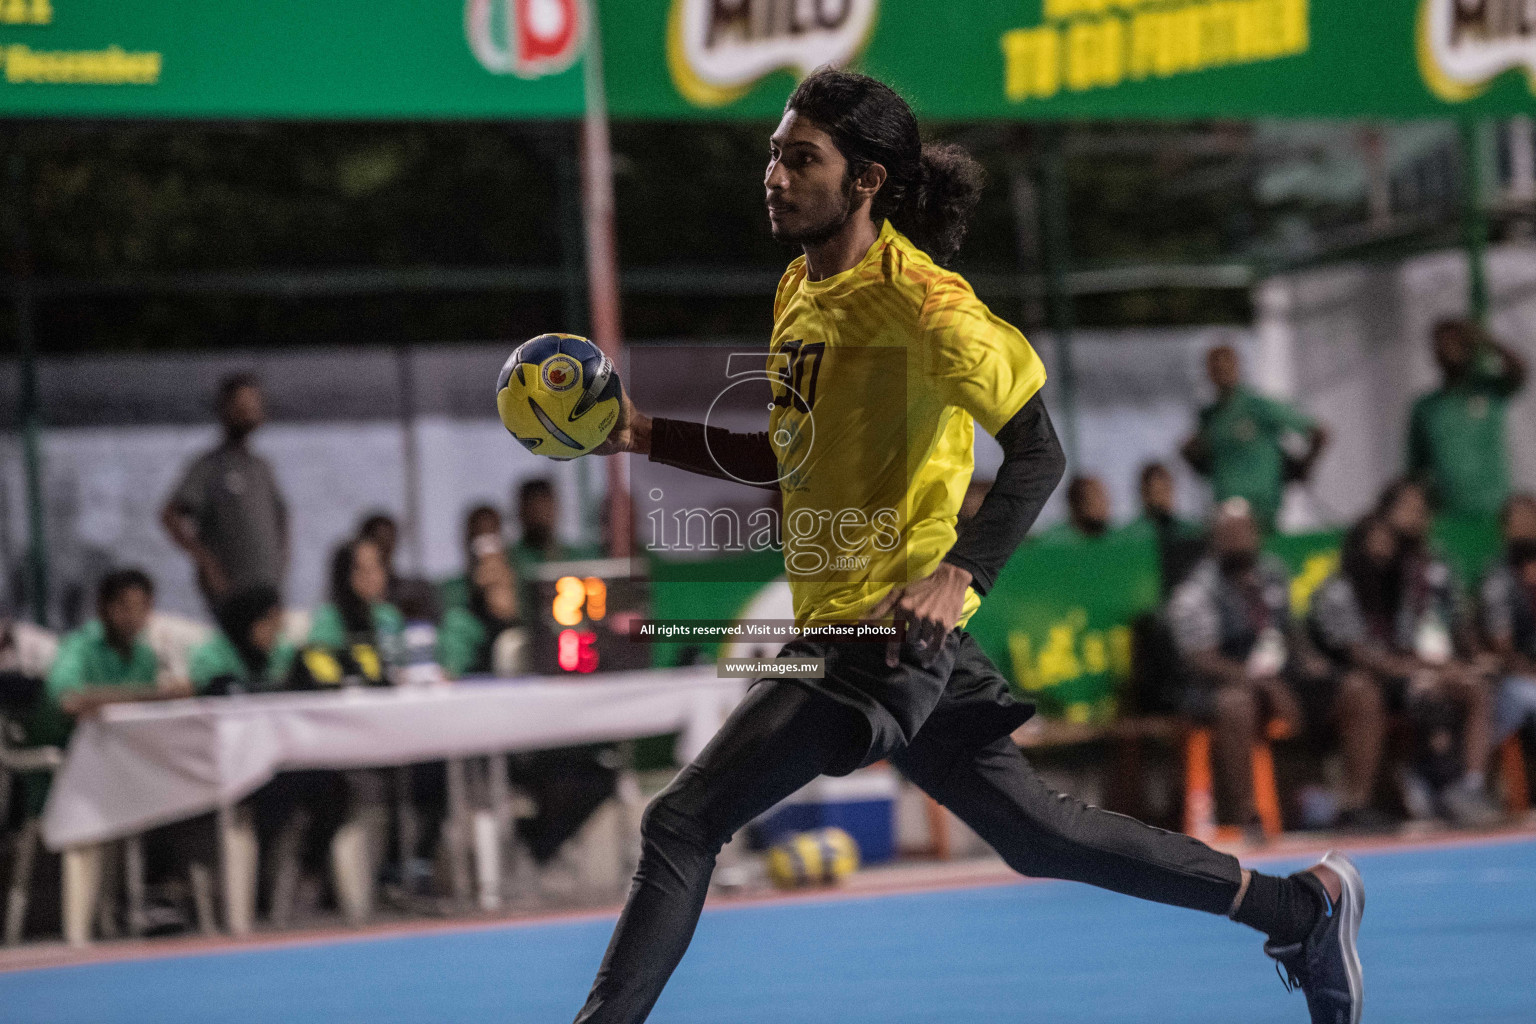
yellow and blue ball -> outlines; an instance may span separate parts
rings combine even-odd
[[[860,853],[856,841],[842,828],[830,827],[792,835],[770,849],[767,858],[767,869],[770,880],[780,888],[786,889],[835,884],[852,874],[859,867]]]
[[[506,361],[498,376],[496,391],[497,408],[504,427],[529,451],[561,462],[587,454],[607,439],[618,420],[622,387],[614,365],[593,342],[573,334],[542,334],[521,344]]]

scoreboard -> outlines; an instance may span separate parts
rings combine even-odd
[[[630,622],[648,617],[650,590],[645,560],[616,558],[542,563],[531,567],[527,586],[533,605],[529,619],[528,670],[545,675],[569,674],[576,675],[651,667],[650,645],[636,642],[629,637]]]

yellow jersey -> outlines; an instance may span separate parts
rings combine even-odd
[[[822,280],[808,280],[803,255],[790,264],[777,289],[768,370],[773,393],[768,434],[778,460],[785,561],[797,622],[804,626],[863,618],[891,589],[932,573],[956,540],[957,515],[974,468],[974,423],[994,435],[1046,382],[1044,365],[1020,331],[992,314],[961,276],[940,267],[886,220],[878,238],[857,266]],[[968,589],[960,625],[979,607],[979,595]]]

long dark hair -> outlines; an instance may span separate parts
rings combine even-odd
[[[338,547],[332,557],[330,577],[330,596],[349,635],[371,635],[374,628],[370,605],[352,588],[351,576],[358,546],[373,543],[365,540],[353,540]]]
[[[873,199],[870,213],[877,225],[886,217],[937,263],[946,264],[959,252],[984,182],[983,168],[962,148],[954,144],[922,143],[915,116],[906,101],[886,84],[863,74],[827,67],[805,77],[787,101],[786,111],[794,110],[827,132],[849,165],[849,174],[856,177],[875,162],[885,167],[888,177]]]
[[[1392,534],[1391,526],[1381,513],[1372,513],[1360,520],[1346,535],[1341,549],[1340,570],[1352,586],[1362,611],[1372,622],[1390,622],[1396,613],[1402,598],[1403,584],[1400,558],[1395,557],[1385,566],[1376,563],[1367,552],[1369,535],[1378,528]]]

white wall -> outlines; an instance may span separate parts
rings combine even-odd
[[[1272,278],[1258,287],[1259,334],[1290,368],[1268,382],[1276,393],[1287,394],[1330,427],[1334,444],[1320,463],[1309,499],[1287,509],[1291,525],[1347,522],[1367,510],[1384,484],[1403,471],[1407,421],[1413,399],[1439,385],[1428,336],[1435,321],[1465,312],[1468,267],[1461,251],[1453,250],[1423,255],[1401,263],[1340,265]],[[1494,334],[1536,364],[1536,247],[1506,244],[1490,249],[1488,266]],[[1516,487],[1536,489],[1536,389],[1529,388],[1511,404],[1507,442]]]
[[[170,544],[159,524],[159,508],[189,460],[217,440],[213,428],[182,426],[116,426],[55,429],[45,432],[43,445],[53,591],[57,597],[89,583],[112,565],[142,565],[156,578],[163,608],[200,616],[202,609],[187,560]],[[271,461],[290,508],[294,547],[287,593],[290,602],[304,607],[322,600],[330,550],[353,532],[362,515],[379,508],[401,517],[406,506],[402,434],[396,421],[271,424],[257,433],[253,446]],[[402,550],[401,569],[440,578],[461,570],[462,517],[466,507],[488,501],[510,513],[513,489],[524,479],[542,475],[555,481],[566,517],[561,530],[568,540],[579,539],[577,475],[591,468],[539,459],[521,449],[494,418],[468,420],[437,416],[417,420],[416,435],[422,470],[420,491],[422,563],[418,570]],[[6,526],[14,560],[27,537],[20,446],[13,434],[0,445],[0,477],[4,482]]]

